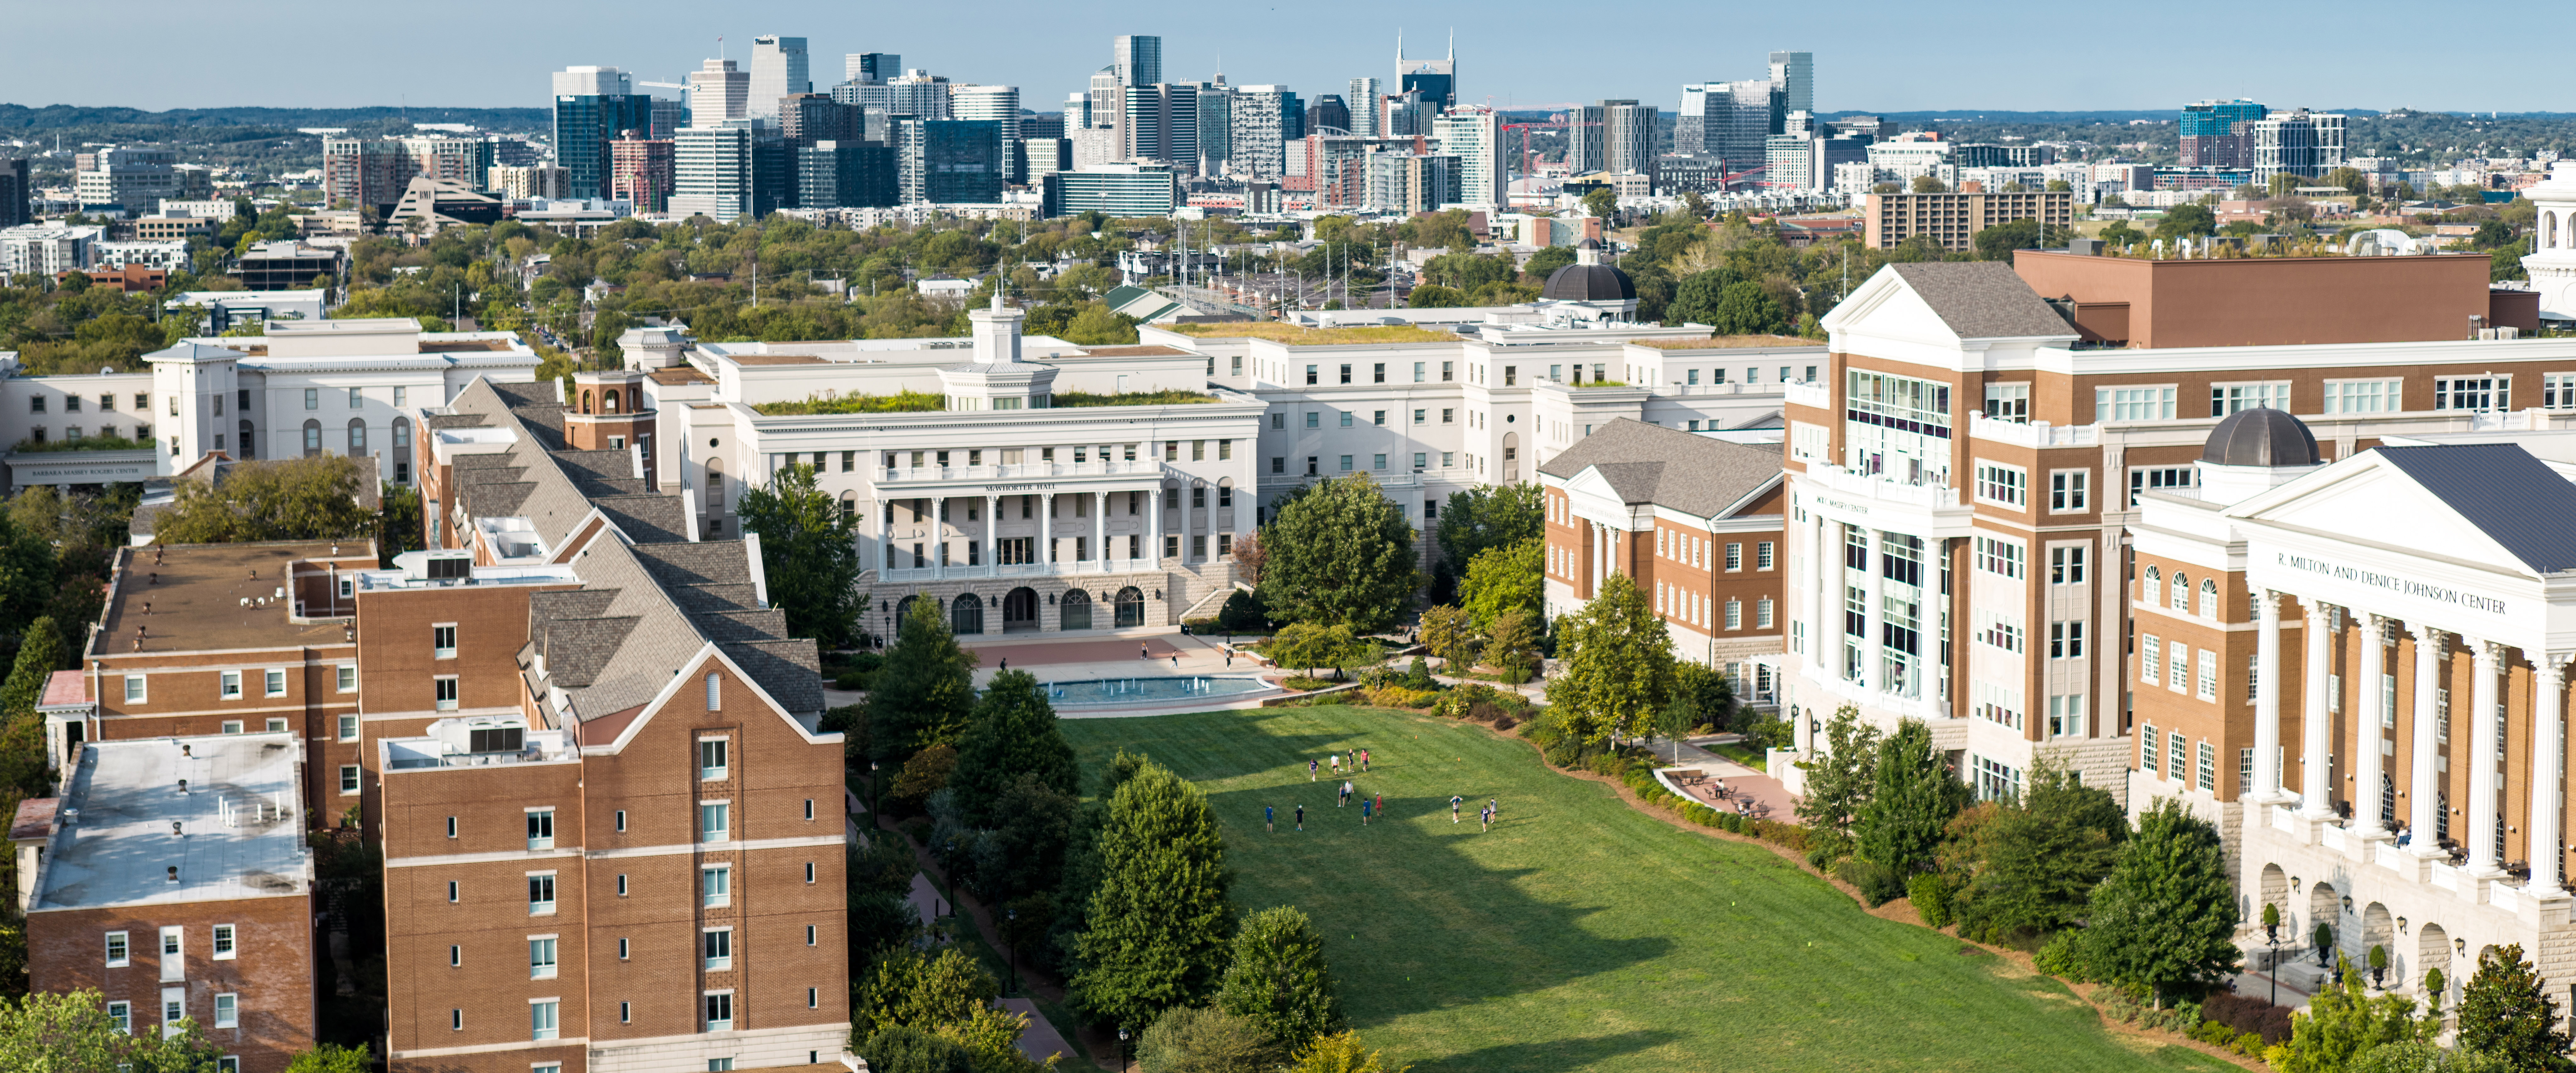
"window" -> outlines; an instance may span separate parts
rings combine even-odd
[[[2231,384],[2212,384],[2210,417],[2223,417],[2246,409],[2268,408],[2286,411],[2290,409],[2290,384],[2285,381]]]
[[[705,802],[700,804],[701,842],[725,842],[729,837],[729,802]]]
[[[2323,386],[2323,413],[2334,414],[2398,412],[2402,409],[2402,380],[2326,381]],[[2551,407],[2576,405],[2576,376],[2553,376],[2546,379],[2550,382],[2566,381],[2562,389],[2568,392],[2557,396],[2558,402],[2547,401],[2551,398],[2545,391],[2544,404]]]
[[[527,850],[551,849],[554,845],[554,825],[555,813],[552,808],[534,808],[526,810]]]
[[[1979,536],[1974,538],[1974,557],[1979,570],[2018,580],[2024,576],[2024,548],[2019,543],[1990,537]]]
[[[2050,629],[2049,654],[2050,659],[2081,659],[2084,654],[2084,641],[2085,623],[2077,621],[2051,623]]]
[[[2170,645],[2167,662],[2167,683],[2169,688],[2178,693],[2187,691],[2190,686],[2190,670],[2189,647],[2178,640]]]
[[[555,889],[556,873],[552,872],[528,873],[529,907],[530,915],[549,915],[555,912]]]
[[[222,671],[219,676],[220,695],[224,699],[239,699],[242,694],[241,671]]]
[[[730,905],[730,869],[727,865],[702,868],[702,906],[713,907]]]
[[[1344,410],[1337,412],[1339,426],[1346,428],[1354,427],[1356,412]]]
[[[726,778],[729,770],[728,757],[728,740],[723,738],[701,739],[698,743],[698,755],[699,775],[702,780],[718,780]]]
[[[2462,378],[2442,378],[2435,381],[2435,410],[2499,410],[2509,408],[2510,376],[2481,376]]]
[[[2142,491],[2170,488],[2189,488],[2197,486],[2197,471],[2195,467],[2143,467],[2129,469],[2130,489],[2129,503],[2134,508]]]
[[[1305,422],[1304,427],[1310,429],[1320,428],[1320,411],[1309,411],[1304,414]]]
[[[1759,571],[1769,571],[1775,568],[1775,546],[1773,542],[1763,541],[1756,544],[1755,569]]]
[[[447,899],[451,904],[459,902],[460,898],[458,881],[448,881],[447,886]]]
[[[705,1031],[729,1031],[733,1026],[733,995],[730,991],[704,994]],[[726,1062],[728,1069],[731,1062]]]
[[[1726,630],[1740,630],[1742,626],[1742,605],[1740,600],[1730,598],[1725,604],[1724,621]]]
[[[2196,785],[2200,790],[2215,790],[2216,750],[2214,744],[2204,741],[2198,744],[2197,751]]]
[[[2020,653],[2025,650],[2025,629],[2019,616],[1980,610],[1977,614],[1979,625],[1974,635],[1976,640],[2007,652]]]
[[[1448,408],[1443,408],[1441,423],[1445,425],[1454,423],[1454,409]]]
[[[2087,511],[2089,502],[2089,470],[2072,470],[2068,471],[2053,471],[2050,475],[2050,508],[2052,512],[2071,513]]]
[[[1283,474],[1286,460],[1284,456],[1271,456],[1270,461],[1270,472],[1274,474]]]
[[[1733,572],[1742,570],[1742,544],[1730,542],[1725,545],[1724,558],[1724,567],[1726,571]]]
[[[303,408],[309,411],[318,410],[319,406],[318,395],[318,388],[308,388],[303,391]]]
[[[2018,467],[1980,461],[1976,465],[1976,496],[1980,501],[2015,507],[2026,505],[2026,473]]]
[[[433,626],[433,658],[438,659],[452,659],[456,657],[456,626],[451,624]]]
[[[343,796],[353,796],[361,793],[361,769],[359,765],[340,765],[338,769],[339,777],[339,793]]]
[[[336,690],[341,693],[355,693],[358,687],[357,669],[352,663],[336,666]]]
[[[548,979],[557,976],[557,939],[551,936],[543,937],[534,937],[529,940],[529,957],[530,975],[532,979]]]
[[[1347,363],[1339,365],[1339,382],[1343,384],[1349,384],[1353,382],[1353,365]]]
[[[124,967],[130,965],[128,931],[113,931],[105,933],[105,961],[107,968]]]
[[[2220,616],[2219,593],[2215,580],[2205,578],[2201,585],[2199,603],[2199,614],[2204,618],[2216,619]]]
[[[702,942],[705,968],[709,970],[730,969],[731,928],[706,929],[702,934]]]
[[[127,704],[138,704],[147,702],[146,675],[129,675],[124,677],[124,699]]]
[[[1766,630],[1774,628],[1774,621],[1775,609],[1774,601],[1766,597],[1758,601],[1756,605],[1756,628]]]
[[[1353,470],[1353,456],[1348,454],[1339,456],[1339,470],[1343,472],[1349,472]]]
[[[2543,409],[2576,409],[2576,373],[2557,373],[2544,375]]]
[[[2153,724],[2144,724],[2139,735],[2140,747],[2140,761],[2142,769],[2151,773],[2158,772],[2161,765],[2161,735]]]
[[[2189,585],[2187,575],[2177,571],[2172,578],[2169,590],[2170,594],[2169,606],[2175,611],[2188,614],[2191,608]]]
[[[1988,383],[1985,387],[1985,416],[1990,419],[2025,424],[2029,419],[2030,384],[2026,382],[2012,383]]]
[[[228,734],[239,734],[244,732],[244,725],[242,721],[236,720],[229,720],[221,722],[221,733]]]
[[[264,685],[266,695],[270,697],[278,697],[286,695],[286,675],[284,669],[272,669],[264,671]]]
[[[1305,378],[1304,383],[1308,385],[1315,385],[1319,383],[1318,376],[1319,365],[1309,364],[1305,366]]]
[[[2218,675],[2216,651],[2204,649],[2198,653],[2198,682],[2197,697],[2202,700],[2211,701],[2216,700]]]
[[[446,838],[453,839],[458,837],[458,822],[457,817],[451,816],[446,818]]]
[[[531,1001],[531,1040],[536,1041],[552,1040],[558,1038],[558,1001],[551,999]]]
[[[2168,765],[2167,775],[2176,780],[2186,779],[2189,756],[2188,742],[2184,734],[2178,730],[2168,732],[2166,741]]]
[[[132,1031],[130,1003],[121,1001],[107,1003],[107,1013],[114,1030],[120,1033],[131,1035]]]
[[[2105,387],[2096,389],[2095,421],[2146,421],[2175,419],[2176,389],[2172,386],[2150,387]]]
[[[437,711],[455,710],[458,706],[458,679],[454,676],[439,676],[434,678],[434,705]]]
[[[239,1002],[238,995],[233,993],[219,993],[214,996],[214,1028],[239,1028]]]

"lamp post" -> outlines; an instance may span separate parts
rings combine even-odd
[[[2272,906],[2266,904],[2265,925],[2267,946],[2271,953],[2267,961],[2267,975],[2271,984],[2271,1003],[2277,1006],[2278,976],[2279,971],[2277,953],[2279,937],[2279,926],[2277,912]]]
[[[1016,909],[1006,909],[1006,926],[1010,934],[1003,936],[1009,946],[1010,968],[1010,977],[1006,984],[1006,995],[1017,984],[1016,965],[1016,932],[1015,927]]]
[[[872,760],[869,765],[871,776],[871,791],[870,808],[873,825],[881,816],[881,780],[878,773],[880,768],[879,762]]]
[[[1130,1035],[1128,1028],[1122,1025],[1117,1033],[1120,1041],[1120,1055],[1123,1071],[1128,1065],[1128,1042]]]

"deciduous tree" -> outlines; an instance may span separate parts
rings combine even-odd
[[[975,657],[957,645],[938,600],[923,596],[913,600],[869,698],[867,715],[872,755],[879,760],[904,760],[930,744],[953,741],[964,728],[978,696],[971,683]]]
[[[812,638],[833,649],[855,642],[862,603],[857,588],[861,567],[854,537],[855,516],[845,516],[830,494],[819,488],[815,467],[798,463],[778,472],[767,485],[745,488],[736,500],[744,531],[759,534],[763,570],[771,601],[784,612],[792,635]]]
[[[1228,898],[1231,880],[1219,826],[1202,790],[1147,759],[1116,790],[1097,840],[1101,879],[1087,912],[1088,927],[1076,944],[1082,967],[1069,983],[1084,1008],[1113,1024],[1147,1024],[1164,1011],[1200,1001],[1216,989],[1235,922]]]
[[[1672,642],[1646,593],[1624,574],[1612,572],[1581,611],[1562,617],[1557,624],[1562,669],[1548,684],[1547,697],[1584,741],[1597,741],[1630,733],[1642,725],[1668,701],[1673,675]]]
[[[1475,655],[1475,631],[1472,620],[1459,608],[1447,605],[1438,605],[1425,610],[1420,617],[1418,637],[1431,654],[1442,659],[1451,673],[1461,673],[1473,666]]]
[[[2482,951],[2477,969],[2465,985],[2459,1010],[2459,1047],[2497,1057],[2514,1073],[2563,1073],[2576,1067],[2566,1056],[2570,1041],[2567,1033],[2559,1030],[2557,1005],[2518,942]]]
[[[1812,829],[1811,848],[1820,849],[1827,858],[1847,855],[1851,848],[1850,830],[1854,819],[1875,788],[1879,730],[1860,721],[1856,706],[1846,705],[1836,710],[1826,725],[1821,755],[1811,756],[1799,762],[1807,789],[1795,812]]]
[[[172,502],[155,520],[156,541],[170,544],[339,539],[354,538],[374,531],[378,518],[358,501],[362,488],[360,466],[352,459],[327,454],[286,460],[240,462],[227,469],[220,487],[204,478],[180,481]]]
[[[1495,620],[1506,611],[1517,610],[1533,615],[1541,612],[1544,605],[1544,541],[1535,537],[1485,549],[1471,561],[1460,589],[1460,605],[1480,632],[1490,631]]]
[[[91,1073],[95,1071],[123,1071],[127,1073],[203,1073],[214,1069],[218,1051],[205,1040],[192,1018],[162,1030],[134,1031],[110,1021],[105,1000],[97,990],[84,989],[65,993],[32,993],[14,1001],[0,1000],[0,1068],[31,1073]]]
[[[1933,862],[1947,824],[1966,804],[1969,789],[1948,767],[1932,740],[1930,728],[1920,720],[1902,719],[1895,732],[1879,742],[1872,792],[1855,817],[1854,828],[1860,858],[1907,876],[1927,869]]]
[[[1182,1007],[1165,1012],[1144,1030],[1137,1049],[1137,1068],[1143,1073],[1266,1073],[1278,1065],[1277,1051],[1255,1021],[1217,1008]]]
[[[1002,819],[994,811],[1006,789],[1022,774],[1033,775],[1044,786],[1062,795],[1079,795],[1079,773],[1072,748],[1063,738],[1045,688],[1027,671],[1005,670],[992,677],[976,703],[958,743],[958,764],[949,782],[962,815],[976,828],[995,827]]]
[[[1942,853],[1958,892],[1953,899],[1954,911],[1967,929],[2047,933],[2075,925],[2085,914],[2090,894],[2110,872],[2129,830],[2123,809],[2107,791],[2084,785],[2059,768],[2043,763],[2033,771],[2027,791],[2015,799],[1981,805],[1982,821],[1963,831],[1971,817],[1963,816],[1951,826],[1954,838]]]
[[[1283,503],[1261,534],[1267,557],[1259,590],[1272,616],[1291,621],[1349,625],[1355,632],[1375,632],[1393,623],[1416,587],[1415,535],[1400,509],[1363,473],[1310,485]]]
[[[2363,974],[2344,963],[2341,984],[2330,984],[2312,999],[2307,1009],[2291,1013],[2292,1037],[2266,1049],[2265,1061],[2280,1073],[2346,1073],[2378,1049],[2415,1042],[2430,1043],[2442,1028],[2440,1016],[2416,1017],[2414,999],[2396,993],[2368,994]]]
[[[2094,971],[2116,982],[2137,984],[2150,989],[2159,998],[2224,979],[2236,970],[2241,956],[2232,936],[2237,918],[2229,872],[2216,829],[2173,799],[2160,799],[2140,817],[2111,874],[2094,893],[2082,948]]]
[[[1443,505],[1436,534],[1443,561],[1459,571],[1467,570],[1477,556],[1492,548],[1544,537],[1544,491],[1534,483],[1499,485],[1481,485],[1451,494]]]
[[[1292,906],[1279,906],[1250,915],[1233,942],[1232,958],[1216,995],[1215,1008],[1246,1018],[1258,1026],[1283,1053],[1302,1049],[1319,1036],[1340,1030],[1343,1021],[1332,979],[1323,957],[1322,939],[1304,913]]]

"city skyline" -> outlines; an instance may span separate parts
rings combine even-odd
[[[1344,21],[1275,25],[1226,10],[1161,4],[1125,9],[1120,19],[1075,38],[1036,31],[1056,9],[1009,2],[969,23],[937,10],[891,10],[862,30],[841,9],[796,1],[707,22],[702,8],[645,0],[603,24],[586,11],[467,3],[464,13],[506,14],[516,29],[465,52],[431,48],[385,51],[382,41],[407,29],[394,12],[287,1],[275,8],[307,45],[295,66],[239,64],[212,93],[192,73],[206,48],[256,47],[259,30],[212,11],[161,15],[166,32],[121,43],[125,63],[103,68],[76,49],[35,50],[0,75],[0,102],[169,109],[191,107],[541,107],[545,72],[576,65],[613,65],[652,81],[674,81],[720,51],[748,71],[755,37],[772,33],[807,39],[818,91],[848,53],[885,52],[960,82],[1016,85],[1030,106],[1051,107],[1109,61],[1107,39],[1123,33],[1161,37],[1165,78],[1287,85],[1307,96],[1336,91],[1355,76],[1392,80],[1396,33],[1413,37],[1415,53],[1435,54],[1454,32],[1461,73],[1457,102],[1520,109],[1626,97],[1673,109],[1681,84],[1761,76],[1768,50],[1815,52],[1820,111],[2016,110],[2021,111],[2168,109],[2177,101],[2246,96],[2324,108],[2549,111],[2564,94],[2549,92],[2537,38],[2481,43],[2473,61],[2483,77],[2404,97],[2366,70],[2291,53],[2257,71],[2211,48],[2198,23],[2185,18],[2133,29],[2121,45],[2138,63],[2074,64],[2072,77],[1959,79],[1946,51],[1975,47],[1999,56],[2064,57],[2067,38],[2041,19],[1997,37],[1991,25],[1955,28],[1889,5],[1878,39],[1843,40],[1847,20],[1804,11],[1731,13],[1730,47],[1713,51],[1684,34],[1603,41],[1598,66],[1572,64],[1561,40],[1512,32],[1510,12],[1453,6],[1355,34]],[[23,13],[29,39],[72,38],[88,29],[72,9],[42,8]],[[2292,12],[2231,14],[2233,28],[2249,36],[2304,31]],[[2423,60],[2473,62],[2467,45],[2429,42]],[[1686,9],[1658,3],[1638,10],[1645,20]]]

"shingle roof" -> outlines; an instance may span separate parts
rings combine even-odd
[[[1736,444],[1624,417],[1598,429],[1541,465],[1541,473],[1569,480],[1589,468],[1597,469],[1626,502],[1657,504],[1704,517],[1714,516],[1779,476],[1784,467],[1779,450]]]
[[[2077,337],[2073,327],[2026,284],[2008,264],[2001,262],[1919,262],[1888,265],[1960,338]]]
[[[2516,444],[2500,443],[2377,447],[2377,452],[2537,573],[2546,575],[2576,568],[2576,486]]]

